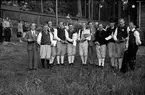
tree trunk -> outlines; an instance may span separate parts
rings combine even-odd
[[[41,11],[43,14],[43,0],[41,0]]]
[[[88,8],[89,20],[91,19],[91,12],[90,7],[91,9],[90,2],[91,4],[90,0],[88,2]]]
[[[77,0],[78,10],[78,16],[81,17],[82,17],[82,11],[81,0]]]

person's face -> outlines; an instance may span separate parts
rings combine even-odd
[[[52,27],[52,22],[50,20],[48,23],[49,28],[50,27]]]
[[[115,23],[113,22],[111,22],[110,25],[110,27],[114,27]]]
[[[44,31],[47,31],[48,30],[48,26],[46,24],[43,28]]]
[[[92,28],[93,27],[93,23],[91,23],[93,22],[89,23],[89,27]]]
[[[135,28],[135,25],[133,23],[129,23],[129,28],[131,29]]]
[[[63,22],[60,22],[59,24],[60,28],[64,28],[64,26]]]
[[[122,18],[119,22],[119,23],[122,27],[125,23],[125,22]]]
[[[86,24],[84,23],[82,23],[82,28],[86,28]]]
[[[99,24],[99,30],[103,30],[103,25],[101,24]]]
[[[8,16],[7,18],[6,16],[6,20],[9,20]]]
[[[73,29],[73,25],[69,25],[69,29],[72,30]]]
[[[25,22],[25,25],[27,25],[27,22]]]
[[[35,30],[36,26],[35,24],[32,24],[31,27],[32,30]]]
[[[97,22],[95,22],[95,26],[98,27],[99,23]]]

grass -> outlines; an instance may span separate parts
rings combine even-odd
[[[15,42],[15,44],[1,45],[0,46],[0,95],[145,95],[145,72],[144,55],[138,55],[137,58],[136,70],[133,72],[130,71],[125,74],[123,74],[117,71],[112,70],[109,66],[109,60],[107,59],[105,64],[105,68],[103,69],[98,68],[90,65],[86,67],[82,67],[80,64],[80,58],[77,56],[75,63],[75,66],[69,67],[71,66],[65,65],[67,66],[54,66],[51,70],[49,69],[43,69],[39,68],[37,71],[28,71],[27,68],[28,63],[27,58],[26,45],[24,42],[23,44]],[[65,61],[67,65],[67,60],[67,58]],[[39,66],[40,67],[40,63]]]

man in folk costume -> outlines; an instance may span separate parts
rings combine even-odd
[[[93,64],[95,60],[95,52],[94,54],[95,50],[95,45],[93,41],[95,40],[95,34],[96,30],[92,22],[88,22],[88,26],[91,34],[90,39],[88,42],[88,59],[90,64]]]
[[[58,64],[64,65],[64,57],[66,53],[67,43],[65,33],[66,33],[66,29],[64,27],[64,23],[63,22],[59,22],[59,28],[58,26],[56,34],[55,39],[57,39],[57,64],[60,65]],[[61,58],[61,62],[60,64],[60,60]]]
[[[57,40],[55,38],[57,30],[58,29],[53,28],[52,23],[52,21],[48,21],[48,32],[50,32],[53,36],[51,43],[51,52],[50,65],[52,68],[54,61],[54,60],[56,56],[56,50]]]
[[[84,21],[82,24],[82,29],[80,29],[78,34],[79,48],[79,52],[81,57],[82,65],[87,65],[88,53],[88,40],[90,40],[90,30],[88,29],[86,29],[86,24]]]
[[[119,25],[116,29],[114,35],[114,39],[116,42],[116,50],[117,48],[116,54],[117,52],[116,57],[116,61],[117,61],[115,65],[117,69],[119,66],[119,69],[121,69],[123,60],[123,58],[126,47],[125,48],[127,39],[128,38],[127,27],[125,24],[125,23],[124,19],[120,19],[119,21]]]
[[[107,37],[106,34],[107,33],[104,28],[103,25],[104,24],[99,24],[99,27],[95,34],[95,40],[94,41],[96,45],[96,49],[98,61],[99,65],[98,63],[99,67],[104,67],[105,63],[106,51],[106,42],[108,42],[104,39]]]
[[[76,46],[77,42],[76,44],[77,37],[77,33],[74,29],[74,26],[71,24],[67,25],[69,26],[68,31],[66,31],[66,38],[68,42],[67,46],[67,50],[68,58],[69,65],[73,65],[75,57],[76,51]]]
[[[129,25],[129,31],[130,29],[129,33],[128,46],[127,45],[128,49],[128,62],[131,69],[132,70],[134,71],[135,67],[135,62],[136,64],[135,60],[136,62],[136,55],[138,48],[139,45],[141,45],[141,42],[139,33],[135,27],[136,27],[133,22],[130,22]]]
[[[50,63],[49,65],[51,54],[51,44],[53,36],[52,36],[51,32],[48,32],[48,25],[46,24],[45,26],[44,24],[43,31],[39,33],[38,37],[37,42],[40,46],[40,59],[41,57],[42,68],[45,68],[45,59],[47,63],[47,68],[50,68]]]
[[[108,29],[107,27],[107,37],[105,38],[107,41],[108,51],[111,62],[111,67],[114,68],[115,66],[115,61],[116,63],[115,58],[116,51],[115,42],[113,38],[114,32],[115,34],[116,27],[115,26],[115,22],[114,21],[110,21],[110,25]]]
[[[37,64],[38,60],[37,62],[38,56],[37,58],[38,54],[38,46],[37,42],[38,32],[34,29],[36,29],[36,25],[37,24],[33,23],[31,25],[31,30],[27,32],[25,36],[24,37],[24,41],[26,41],[28,43],[27,48],[29,63],[29,70],[36,70],[37,68]]]

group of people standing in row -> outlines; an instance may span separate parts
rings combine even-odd
[[[11,42],[12,33],[14,26],[11,21],[7,16],[6,18],[1,20],[0,23],[0,42],[6,43]],[[16,33],[19,40],[19,42],[24,42],[22,40],[23,34],[27,34],[25,33],[30,30],[30,27],[28,26],[30,26],[28,22],[26,21],[24,22],[20,20],[18,24],[15,29],[18,31]]]
[[[77,23],[77,25],[71,24],[73,23],[69,23],[65,26],[64,22],[59,22],[59,24],[57,28],[53,27],[52,21],[48,21],[48,22],[44,24],[42,29],[39,33],[36,29],[36,23],[32,23],[29,30],[28,27],[22,28],[22,22],[20,21],[18,25],[18,34],[17,34],[20,39],[20,42],[24,41],[28,43],[27,47],[29,63],[29,69],[31,70],[35,70],[37,69],[38,57],[40,57],[42,65],[42,68],[46,68],[46,66],[49,68],[53,67],[55,58],[56,58],[57,62],[57,65],[64,65],[64,58],[66,54],[68,57],[68,64],[73,66],[74,62],[76,53],[76,47],[78,44],[79,48],[79,53],[81,58],[82,66],[86,66],[88,61],[91,64],[97,65],[102,68],[105,64],[106,55],[106,51],[108,48],[108,54],[110,59],[111,65],[112,68],[121,69],[122,67],[123,62],[124,52],[127,51],[127,62],[131,69],[133,71],[135,67],[136,55],[138,48],[138,46],[142,44],[141,43],[139,32],[136,26],[133,22],[129,22],[128,26],[124,24],[126,23],[124,19],[119,19],[118,25],[115,24],[115,21],[110,21],[109,25],[105,27],[102,23],[94,22],[89,21],[88,23],[84,22]],[[97,55],[98,63],[99,64],[93,63],[95,62],[94,58],[95,53]],[[25,30],[25,33],[22,37],[22,34]],[[39,50],[40,56],[38,53]]]

